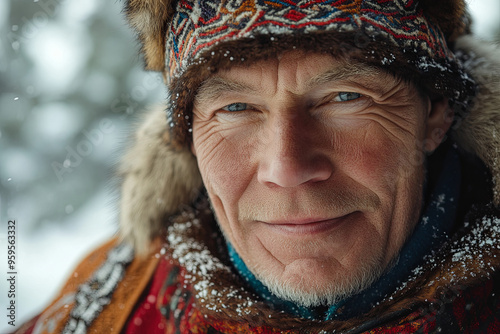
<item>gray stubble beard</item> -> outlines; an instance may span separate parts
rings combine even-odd
[[[318,286],[314,287],[306,286],[308,279],[304,277],[299,283],[292,286],[290,282],[284,281],[268,272],[254,272],[251,270],[258,280],[268,288],[271,293],[284,300],[292,302],[304,307],[327,306],[335,305],[349,297],[361,292],[366,289],[383,275],[384,269],[379,259],[374,259],[369,263],[365,264],[352,275],[340,275],[331,279],[335,280],[323,287]],[[312,275],[315,273],[303,273],[306,275]]]
[[[367,288],[381,277],[385,271],[381,258],[377,258],[363,265],[352,277],[341,276],[339,282],[333,282],[325,288],[306,289],[305,285],[307,280],[302,279],[299,286],[291,286],[291,282],[281,281],[278,277],[274,276],[269,272],[249,269],[256,278],[274,295],[286,301],[289,301],[305,307],[326,306],[334,305],[349,297],[361,292]],[[220,224],[211,200],[208,196],[210,208],[226,242],[231,242]],[[391,268],[398,258],[397,256],[388,267]]]

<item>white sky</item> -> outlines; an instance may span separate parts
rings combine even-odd
[[[498,21],[500,18],[500,0],[466,0],[469,6],[470,11],[473,17],[474,23],[473,28],[473,32],[485,39],[492,40],[494,37],[495,29],[498,29]]]

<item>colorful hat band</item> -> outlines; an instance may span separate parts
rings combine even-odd
[[[166,36],[166,72],[174,99],[169,111],[169,122],[179,140],[183,142],[190,127],[190,109],[195,92],[202,80],[218,69],[234,63],[252,61],[292,47],[346,55],[352,52],[356,59],[377,66],[412,80],[423,82],[426,89],[446,96],[459,105],[466,106],[474,92],[474,82],[462,69],[460,63],[450,49],[440,28],[425,16],[424,12],[415,0],[341,0],[331,1],[309,0],[180,0]]]

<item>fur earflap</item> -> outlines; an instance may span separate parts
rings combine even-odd
[[[120,224],[120,237],[133,244],[137,254],[144,254],[148,251],[151,240],[158,235],[168,225],[167,218],[182,209],[183,205],[190,205],[198,195],[202,182],[195,158],[188,148],[178,148],[171,145],[165,117],[165,111],[161,108],[157,108],[147,113],[143,123],[136,132],[134,144],[124,157],[119,172],[123,179],[122,190]]]
[[[173,0],[128,0],[125,6],[125,11],[130,24],[137,32],[142,45],[142,53],[144,56],[146,70],[164,71],[165,65],[165,55],[166,35],[168,27],[174,13],[177,1]]]
[[[465,149],[476,154],[487,166],[491,171],[495,185],[493,191],[495,204],[500,206],[500,47],[477,39],[471,36],[464,36],[457,40],[456,48],[464,53],[464,65],[469,73],[471,73],[478,85],[478,91],[474,101],[474,106],[467,116],[455,126],[454,136],[460,146]]]

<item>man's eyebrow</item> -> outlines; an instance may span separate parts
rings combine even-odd
[[[196,94],[195,99],[195,104],[213,101],[218,98],[222,95],[226,93],[256,93],[255,89],[247,85],[229,80],[221,77],[216,76],[206,79],[201,85]]]
[[[194,102],[196,104],[202,104],[213,101],[225,94],[230,93],[242,93],[255,94],[257,93],[256,89],[248,85],[232,81],[219,76],[215,76],[209,78],[202,83],[196,94]],[[318,87],[332,82],[339,81],[361,76],[375,78],[379,77],[382,72],[380,69],[357,63],[353,63],[351,64],[345,64],[328,70],[310,79],[307,83],[307,87]],[[368,82],[363,82],[364,85],[371,86]],[[377,87],[369,87],[375,89]]]
[[[380,69],[357,63],[349,64],[346,63],[342,66],[337,66],[310,79],[307,84],[308,87],[314,87],[321,86],[333,82],[351,79],[351,78],[363,76],[366,77],[371,77],[375,78],[379,76],[383,73]]]

